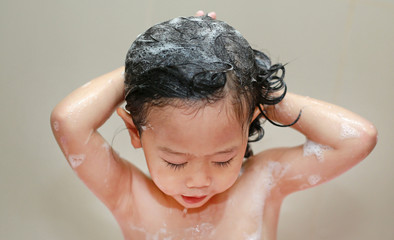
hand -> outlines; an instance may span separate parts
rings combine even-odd
[[[214,12],[209,12],[211,13],[206,14],[213,19],[216,19],[216,13]],[[196,16],[201,16],[205,15],[204,11],[200,10],[196,12]]]

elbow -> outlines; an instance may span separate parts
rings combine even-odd
[[[360,149],[359,155],[359,159],[361,160],[367,157],[372,151],[375,147],[377,143],[378,139],[378,132],[375,126],[371,124],[370,125],[365,127],[362,132],[360,137],[356,144],[357,144],[357,148]]]
[[[364,132],[364,139],[366,146],[367,147],[369,151],[368,153],[372,151],[376,145],[378,140],[378,133],[377,129],[374,125],[370,124],[366,129]]]
[[[60,104],[53,109],[50,115],[50,122],[52,130],[55,136],[63,129],[63,131],[65,126],[69,126],[70,124],[71,119],[70,118],[67,110]]]
[[[55,136],[59,133],[60,129],[60,126],[63,121],[64,123],[65,117],[63,113],[62,115],[62,112],[57,105],[52,111],[50,115],[50,123],[52,131]]]
[[[339,141],[340,145],[338,148],[345,158],[354,163],[358,163],[367,157],[373,150],[377,143],[378,136],[378,132],[375,126],[369,123],[367,124],[359,125],[359,127],[352,132],[353,133],[345,138],[342,134],[342,141]]]

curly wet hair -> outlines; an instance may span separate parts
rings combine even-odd
[[[169,105],[177,106],[184,104],[201,107],[201,103],[210,104],[228,96],[232,99],[235,113],[243,123],[249,123],[252,119],[255,108],[259,108],[261,113],[249,126],[249,142],[259,141],[265,133],[262,127],[262,117],[278,126],[268,118],[260,105],[275,105],[283,99],[286,93],[286,85],[284,81],[285,71],[284,65],[280,64],[271,65],[271,61],[263,52],[252,49],[246,39],[236,30],[225,22],[213,19],[208,16],[201,17],[180,17],[155,25],[137,37],[128,51],[125,62],[125,92],[126,108],[130,113],[137,129],[142,133],[142,128],[146,123],[149,110],[154,106],[159,107]],[[249,143],[245,151],[245,158],[253,155]],[[280,92],[279,96],[273,93]]]

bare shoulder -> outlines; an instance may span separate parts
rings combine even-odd
[[[151,212],[154,208],[157,214],[159,212],[156,206],[164,206],[168,204],[166,196],[161,192],[153,182],[151,178],[148,176],[140,169],[126,160],[122,160],[126,162],[127,168],[127,172],[124,176],[121,182],[119,182],[119,187],[121,191],[118,198],[116,208],[112,209],[111,210],[114,216],[120,221],[129,221],[134,217],[141,217],[138,213]]]

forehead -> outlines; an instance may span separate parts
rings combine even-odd
[[[244,133],[241,121],[236,118],[232,106],[227,101],[220,101],[216,103],[197,108],[195,107],[177,107],[169,106],[152,109],[147,120],[151,127],[151,130],[144,132],[145,136],[160,147],[168,147],[174,150],[185,151],[195,154],[207,154],[218,150],[241,145],[244,141],[243,137]]]

